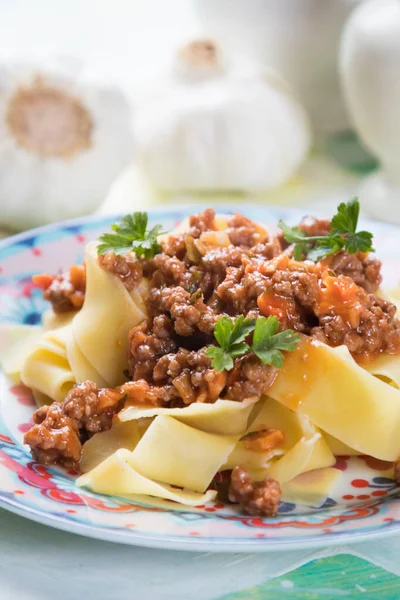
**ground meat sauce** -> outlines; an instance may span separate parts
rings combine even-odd
[[[25,442],[31,446],[34,457],[44,463],[76,465],[79,460],[82,443],[92,434],[111,428],[112,418],[124,404],[183,407],[195,402],[214,402],[219,398],[240,402],[245,398],[258,400],[273,382],[278,372],[273,366],[265,366],[253,353],[237,357],[232,370],[220,372],[214,370],[205,350],[215,343],[212,330],[220,316],[278,316],[281,331],[289,328],[333,346],[346,345],[357,361],[367,360],[383,352],[400,353],[400,328],[394,305],[375,295],[381,281],[380,262],[367,254],[350,255],[343,251],[318,262],[294,260],[292,249],[280,235],[272,240],[264,229],[243,216],[233,215],[221,229],[212,208],[189,218],[188,231],[170,235],[161,241],[162,251],[151,259],[138,259],[131,254],[116,256],[112,253],[98,257],[101,267],[117,276],[130,292],[144,276],[150,283],[147,301],[148,319],[130,331],[128,342],[128,382],[114,390],[99,390],[92,381],[80,384],[71,391],[63,403],[41,408],[34,415],[34,427],[25,435]],[[276,513],[281,492],[277,483],[270,479],[255,483],[244,469],[237,467],[232,474],[230,498],[250,514],[272,515]],[[83,304],[85,286],[84,267],[73,267],[69,272],[56,277],[40,276],[35,279],[56,312],[75,310]],[[299,225],[309,235],[325,235],[329,230],[329,221],[307,219]]]
[[[43,295],[44,299],[50,302],[55,313],[63,313],[78,310],[82,307],[84,301],[86,284],[86,271],[84,266],[73,265],[69,271],[61,273],[55,276],[45,274],[39,275],[33,277],[33,282],[43,290]]]
[[[356,284],[365,289],[368,293],[373,293],[377,291],[382,281],[381,272],[381,261],[364,253],[358,252],[354,254],[350,254],[345,251],[341,251],[324,259],[321,262],[324,267],[332,270],[338,275],[344,275],[350,277]],[[330,230],[330,224],[328,220],[307,217],[299,224],[299,228],[308,236],[324,236],[328,234]],[[278,235],[277,240],[282,250],[288,251],[291,245],[284,239],[282,235]]]
[[[92,434],[111,428],[113,414],[122,409],[124,389],[99,389],[92,381],[87,381],[74,387],[68,394],[64,402],[60,404],[56,402],[49,406],[43,406],[36,411],[33,416],[34,426],[25,434],[24,442],[30,446],[34,458],[44,464],[58,464],[68,467],[76,466],[80,459],[82,443]]]
[[[252,516],[275,516],[277,513],[282,492],[278,483],[274,479],[267,477],[261,482],[254,482],[246,469],[237,465],[233,470],[231,476],[231,481],[229,489],[229,500],[234,503],[238,503],[242,509],[248,514]]]
[[[111,252],[104,255],[100,255],[98,258],[100,266],[107,271],[117,276],[122,282],[128,291],[132,291],[140,281],[142,278],[143,273],[141,264],[137,258],[130,254],[119,256]]]

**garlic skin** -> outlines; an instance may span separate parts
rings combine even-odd
[[[101,203],[112,181],[131,160],[133,151],[133,138],[130,129],[131,114],[129,105],[120,91],[112,87],[99,84],[85,68],[77,69],[72,61],[53,58],[31,62],[9,62],[0,64],[0,223],[11,229],[21,229],[89,213]]]
[[[194,41],[180,51],[172,71],[137,108],[135,122],[135,136],[140,164],[153,185],[164,191],[195,190],[247,190],[258,191],[276,188],[292,176],[306,157],[311,143],[310,125],[306,113],[284,81],[273,72],[261,71],[253,65],[227,64],[222,61],[216,45],[210,41]]]

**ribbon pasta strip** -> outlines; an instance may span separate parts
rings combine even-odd
[[[309,339],[304,339],[298,349],[286,357],[284,365],[269,393],[273,398],[294,411],[308,416],[313,423],[359,453],[370,455],[381,460],[394,461],[400,456],[400,391],[371,374],[384,372],[379,366],[375,369],[371,363],[368,371],[357,364],[345,346],[334,348]],[[391,363],[390,376],[398,378],[396,363],[400,367],[399,356],[392,361],[388,360],[386,366]]]
[[[310,421],[307,416],[296,413],[269,397],[265,397],[260,401],[261,409],[246,433],[254,432],[260,427],[280,430],[284,436],[284,442],[280,446],[264,452],[253,451],[247,448],[243,440],[239,441],[224,467],[231,470],[235,465],[240,464],[246,468],[256,480],[262,480],[267,474],[283,484],[304,472],[325,467],[330,467],[335,463],[335,459],[322,434]]]
[[[128,331],[145,318],[143,296],[146,292],[146,281],[130,295],[120,280],[100,267],[97,260],[96,243],[88,243],[85,252],[85,258],[87,273],[87,287],[84,305],[79,313],[74,313],[68,318],[47,314],[45,321],[46,330],[39,329],[30,335],[24,348],[20,348],[18,356],[8,370],[13,372],[14,378],[18,378],[19,369],[21,382],[33,389],[42,398],[47,398],[47,402],[56,401],[61,402],[74,384],[89,380],[93,381],[100,387],[111,387],[121,384],[125,379],[123,372],[127,367],[127,347]]]
[[[147,429],[133,450],[120,449],[76,481],[78,486],[88,487],[95,492],[120,495],[133,494],[146,494],[180,502],[184,504],[191,504],[195,497],[198,504],[200,498],[206,491],[215,475],[228,458],[238,440],[238,436],[227,436],[207,433],[189,426],[170,416],[158,414]],[[171,488],[171,484],[183,489]]]

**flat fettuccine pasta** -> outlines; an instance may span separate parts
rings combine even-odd
[[[244,434],[246,432],[249,419],[254,406],[254,400],[244,400],[240,403],[223,400],[217,400],[214,404],[198,403],[194,403],[184,408],[142,407],[129,406],[121,411],[118,415],[119,420],[125,422],[131,420],[154,417],[160,415],[171,416],[181,422],[206,432],[228,435]]]
[[[72,328],[74,339],[78,347],[88,362],[100,376],[111,387],[121,384],[124,380],[123,372],[127,367],[127,355],[128,331],[145,319],[146,315],[133,298],[141,297],[137,290],[133,296],[129,293],[121,281],[114,275],[102,269],[97,260],[97,243],[91,243],[86,247],[85,254],[87,285],[84,305],[72,322]],[[84,365],[82,365],[80,376],[84,376]],[[90,380],[91,370],[85,378]]]
[[[158,484],[170,484],[192,490],[201,494],[206,491],[214,476],[234,447],[238,437],[209,434],[190,427],[169,416],[157,416],[136,445],[133,435],[128,441],[135,445],[134,451],[118,450],[86,475],[79,478],[77,484],[88,487],[95,491],[103,493],[134,494],[150,494],[171,500],[170,488]],[[144,484],[151,485],[157,493],[142,490]],[[104,488],[104,468],[107,472],[108,483]],[[184,497],[180,501],[186,500],[187,492],[182,492]],[[108,487],[111,480],[113,488]],[[174,494],[181,494],[177,489]],[[123,473],[129,473],[125,478]],[[115,490],[107,493],[108,489]],[[121,458],[125,459],[125,465]]]
[[[332,436],[326,432],[323,432],[323,436],[329,448],[334,456],[356,456],[360,454],[360,452],[342,442],[333,436]]]
[[[94,382],[100,387],[112,386],[122,383],[125,379],[123,372],[127,365],[127,338],[129,329],[145,319],[143,296],[147,288],[146,282],[142,282],[130,295],[119,279],[101,268],[97,261],[96,244],[88,244],[85,255],[88,283],[84,306],[81,311],[62,314],[47,313],[44,320],[45,330],[35,328],[24,343],[24,355],[18,350],[19,359],[10,369],[14,371],[13,376],[18,379],[20,369],[22,382],[52,400],[61,402],[74,384],[89,380]]]
[[[149,427],[132,453],[130,463],[142,474],[148,478],[190,489],[201,493],[205,491],[216,473],[225,462],[238,440],[238,436],[224,436],[202,432],[186,425],[169,416],[157,416]]]
[[[331,348],[321,343],[304,339],[298,349],[286,357],[285,363],[269,393],[275,399],[295,411],[308,416],[312,422],[361,454],[368,454],[383,460],[396,460],[400,453],[400,391],[379,380],[357,364],[350,355],[346,347]]]
[[[189,490],[181,490],[171,486],[154,481],[140,474],[131,463],[132,454],[128,450],[120,449],[87,474],[81,476],[76,482],[79,487],[87,487],[95,492],[104,494],[126,496],[140,494],[138,495],[152,496],[177,502],[182,504],[195,506],[213,500],[216,496],[216,492],[211,490],[203,494],[194,492]]]
[[[366,364],[364,368],[370,373],[381,378],[396,388],[400,388],[400,355],[392,355],[384,354]]]
[[[247,433],[251,433],[262,427],[269,429],[276,429],[282,432],[284,437],[283,443],[278,446],[264,452],[257,451],[246,448],[245,441],[240,439],[224,468],[231,469],[237,464],[245,466],[257,480],[261,480],[268,474],[281,483],[288,481],[301,473],[315,469],[332,466],[335,462],[335,458],[326,443],[321,432],[310,421],[306,415],[297,414],[271,398],[267,397],[260,401],[262,406],[256,418],[250,426]]]
[[[36,326],[14,325],[0,325],[0,360],[3,372],[15,383],[20,383],[20,378],[21,372],[27,357],[33,348],[39,341],[43,334],[43,328]]]
[[[321,506],[332,493],[333,488],[341,476],[341,472],[337,469],[327,467],[302,473],[291,480],[281,485],[284,501],[291,502],[317,507]]]
[[[58,402],[62,402],[65,398],[68,392],[76,382],[75,377],[68,360],[66,346],[69,334],[69,326],[68,326],[44,332],[37,343],[36,342],[26,357],[22,367],[20,376],[23,383],[49,398]]]

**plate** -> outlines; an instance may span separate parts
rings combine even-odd
[[[27,518],[64,530],[109,541],[161,548],[194,550],[247,552],[288,550],[354,542],[400,532],[400,491],[394,487],[391,464],[367,457],[339,457],[336,467],[344,473],[323,507],[301,507],[291,503],[282,503],[277,518],[250,517],[238,514],[233,507],[219,503],[183,509],[165,501],[150,505],[146,500],[134,503],[122,498],[97,495],[75,486],[76,473],[47,467],[34,462],[28,450],[22,443],[23,434],[29,427],[34,404],[30,390],[20,385],[12,385],[1,375],[0,416],[0,506]],[[0,244],[0,323],[38,324],[47,305],[31,282],[31,275],[45,271],[52,273],[82,260],[85,242],[96,238],[119,218],[95,216],[39,228],[10,238]],[[399,229],[391,225],[365,220],[361,226],[374,232],[376,249],[384,265],[384,285],[389,287],[397,283],[397,266],[400,260]],[[304,210],[245,205],[245,214],[259,223],[267,223],[272,229],[280,218],[295,225],[304,215]],[[169,231],[186,215],[203,210],[204,205],[154,209],[149,212],[150,221],[161,223]],[[235,210],[216,206],[217,211],[227,213]]]

